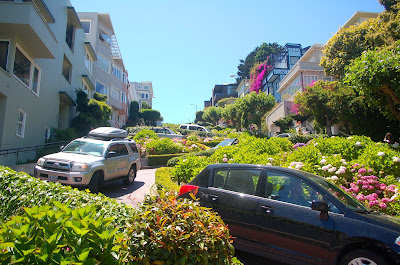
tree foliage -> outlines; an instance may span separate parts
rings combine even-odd
[[[202,111],[197,111],[196,113],[196,117],[194,122],[196,123],[201,122],[203,122],[204,121],[202,117],[204,112]]]
[[[374,50],[365,51],[360,57],[354,60],[348,68],[345,80],[348,84],[353,85],[361,95],[365,95],[368,104],[377,108],[388,117],[395,118],[400,121],[400,41],[395,49],[390,46],[383,48],[378,48]]]
[[[156,122],[158,121],[162,121],[163,119],[159,111],[150,109],[142,109],[141,111],[140,109],[141,117],[142,117],[145,124],[145,125],[150,126],[156,126]]]
[[[129,112],[129,113],[127,125],[131,125],[129,126],[135,125],[138,123],[139,123],[140,114],[139,109],[139,104],[137,101],[133,101],[130,103]]]
[[[275,53],[282,51],[282,46],[281,46],[275,42],[273,43],[264,43],[261,45],[256,47],[252,52],[248,54],[245,60],[240,60],[240,65],[239,63],[237,75],[239,76],[239,79],[249,79],[250,77],[250,71],[253,66],[258,63],[261,63],[267,60],[269,56]]]
[[[274,125],[279,127],[280,128],[280,132],[283,133],[288,132],[290,128],[292,128],[294,124],[294,116],[293,114],[281,118],[273,122]]]
[[[202,118],[204,121],[209,122],[215,125],[217,125],[217,124],[221,117],[221,111],[219,107],[211,106],[206,108],[205,108],[203,113]]]
[[[102,126],[109,126],[108,120],[110,119],[111,113],[111,108],[106,104],[107,96],[100,94],[96,92],[93,96],[93,99],[89,99],[86,93],[81,90],[77,90],[76,93],[77,97],[76,101],[78,114],[72,121],[72,126],[76,131],[78,135],[86,135],[90,130],[92,126],[94,128]]]
[[[152,107],[146,102],[142,102],[142,109],[152,109]]]
[[[224,107],[230,104],[233,104],[235,102],[236,98],[232,97],[228,98],[226,98],[220,99],[217,103],[217,107]]]
[[[340,121],[345,116],[348,109],[348,103],[354,95],[353,91],[346,89],[337,82],[331,82],[317,81],[313,86],[309,86],[304,92],[296,95],[294,103],[298,106],[297,110],[299,114],[303,115],[312,114],[317,122],[326,127],[326,133],[330,136],[332,135],[331,128],[332,125]]]

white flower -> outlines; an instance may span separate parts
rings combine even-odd
[[[342,162],[342,164],[346,166],[347,165],[349,164],[346,162]]]
[[[338,177],[334,175],[331,177],[331,180],[335,180],[334,181],[338,180]]]
[[[297,165],[296,164],[295,169],[300,170],[302,167],[302,165]]]
[[[362,145],[361,142],[357,141],[355,144],[355,146],[360,147]]]
[[[353,137],[349,136],[351,137],[346,138],[349,140],[353,139]]]
[[[296,165],[300,165],[303,166],[303,163],[301,162],[296,162]]]
[[[332,167],[332,164],[330,164],[326,165],[330,168]]]
[[[320,162],[320,164],[326,164],[327,161],[324,157]]]
[[[272,164],[271,163],[267,163],[267,166],[272,166]]]
[[[315,143],[314,145],[315,147],[318,146],[318,143]]]
[[[398,144],[397,142],[393,144],[392,147],[396,148],[399,147],[399,142]]]
[[[400,158],[396,157],[393,157],[393,162],[398,162],[396,163],[400,162]]]
[[[225,154],[222,156],[225,158],[228,156]]]
[[[292,166],[288,166],[288,168],[293,169],[293,167]]]
[[[221,160],[225,163],[229,162],[227,161],[229,160],[225,157]]]
[[[378,154],[377,155],[381,157],[384,157],[386,154],[383,152],[378,152]]]
[[[270,157],[268,158],[267,159],[271,162],[275,161],[274,160],[274,159]]]
[[[329,169],[329,167],[327,166],[323,166],[321,169],[325,171],[328,171]]]
[[[329,169],[328,172],[331,173],[335,172],[337,169],[336,167],[333,167]]]
[[[333,156],[335,157],[339,154],[334,154]]]
[[[327,156],[322,156],[323,159],[327,158],[325,157]]]
[[[340,162],[342,163],[347,161],[345,159],[341,159]]]

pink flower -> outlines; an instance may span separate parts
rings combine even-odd
[[[386,209],[387,207],[388,206],[384,203],[382,202],[378,205],[382,208],[380,209]]]
[[[360,168],[358,171],[359,174],[362,174],[367,172],[368,171],[364,168]]]
[[[360,201],[364,201],[365,200],[365,196],[362,194],[358,194],[356,197],[357,200]]]
[[[225,163],[229,162],[228,161],[228,158],[225,157],[221,160]]]
[[[377,200],[373,200],[369,202],[369,206],[371,206],[371,207],[379,203]]]

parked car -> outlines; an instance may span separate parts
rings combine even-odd
[[[195,124],[181,124],[179,128],[182,129],[188,130],[199,131],[209,132],[208,129],[202,126]]]
[[[234,138],[230,139],[226,139],[222,141],[214,147],[210,149],[217,149],[221,147],[226,146],[236,145],[238,143],[238,139],[237,138]]]
[[[98,192],[99,187],[113,181],[123,180],[126,185],[133,184],[137,171],[141,168],[140,156],[134,140],[124,138],[128,135],[125,130],[109,127],[100,127],[89,132],[89,136],[76,139],[72,141],[59,152],[39,158],[34,170],[34,175],[40,179],[78,187],[87,187],[94,193]]]
[[[283,134],[279,134],[275,137],[280,137],[285,138],[290,137],[294,135],[294,133],[281,133]]]
[[[290,264],[372,264],[385,265],[400,264],[400,220],[395,218],[373,212],[339,188],[319,176],[297,170],[271,166],[223,163],[219,164],[209,165],[191,181],[180,189],[179,198],[189,198],[190,193],[194,194],[199,200],[202,206],[213,208],[227,224],[234,238],[234,245],[239,249]]]
[[[171,129],[163,127],[154,127],[150,129],[152,130],[156,133],[158,137],[163,138],[168,138],[173,139],[175,138],[182,139],[183,135],[177,134]]]

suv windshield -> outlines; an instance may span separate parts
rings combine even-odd
[[[71,153],[90,155],[101,157],[103,154],[104,150],[104,146],[102,143],[98,143],[88,142],[80,140],[77,140],[73,141],[64,148],[62,152]]]

